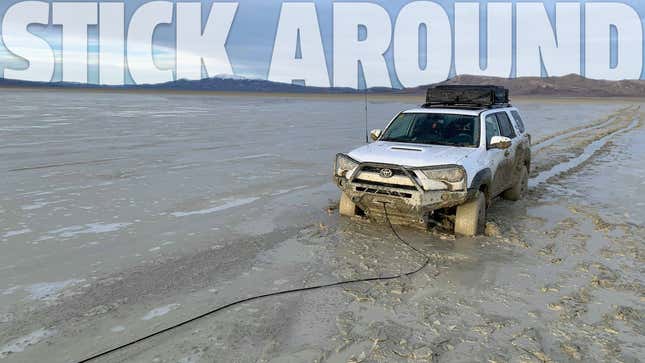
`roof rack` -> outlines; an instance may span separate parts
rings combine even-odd
[[[426,95],[426,103],[421,107],[428,108],[438,107],[445,108],[471,108],[473,109],[510,107],[509,92],[507,88],[491,85],[442,85],[429,88]]]

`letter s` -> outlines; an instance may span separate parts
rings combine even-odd
[[[55,60],[53,51],[50,45],[43,39],[33,34],[27,29],[29,25],[34,23],[47,25],[49,22],[49,5],[47,2],[35,1],[26,1],[17,3],[9,8],[5,14],[2,26],[2,37],[6,48],[13,54],[26,60],[30,64],[24,69],[5,69],[4,76],[6,78],[30,81],[51,82],[54,71]]]

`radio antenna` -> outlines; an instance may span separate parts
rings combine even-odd
[[[368,122],[368,100],[367,87],[365,87],[364,92],[364,106],[365,126],[365,144],[369,143],[369,139]]]

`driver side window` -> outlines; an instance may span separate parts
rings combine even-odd
[[[500,130],[496,116],[493,114],[486,116],[485,122],[486,126],[486,134],[487,146],[491,144],[491,141],[492,137],[497,136],[501,136]]]
[[[395,120],[390,127],[386,130],[388,138],[396,139],[402,137],[407,136],[409,133],[415,118],[414,114],[409,114],[401,113]]]

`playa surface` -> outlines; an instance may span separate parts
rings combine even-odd
[[[424,258],[400,243],[387,227],[339,217],[335,208],[340,194],[330,180],[334,155],[364,143],[363,98],[354,96],[340,97],[171,94],[25,90],[0,90],[4,105],[0,111],[0,266],[0,362],[75,362],[241,298],[343,280],[380,276],[415,270]],[[643,245],[645,241],[645,110],[639,100],[559,100],[516,99],[534,140],[531,193],[521,202],[496,201],[489,213],[488,236],[460,239],[440,231],[398,230],[402,236],[430,258],[431,263],[419,273],[396,281],[362,283],[262,299],[233,307],[107,356],[102,361],[193,362],[257,362],[536,361],[639,361],[645,354]],[[369,103],[369,128],[381,128],[398,112],[422,102],[409,97],[374,97]]]

